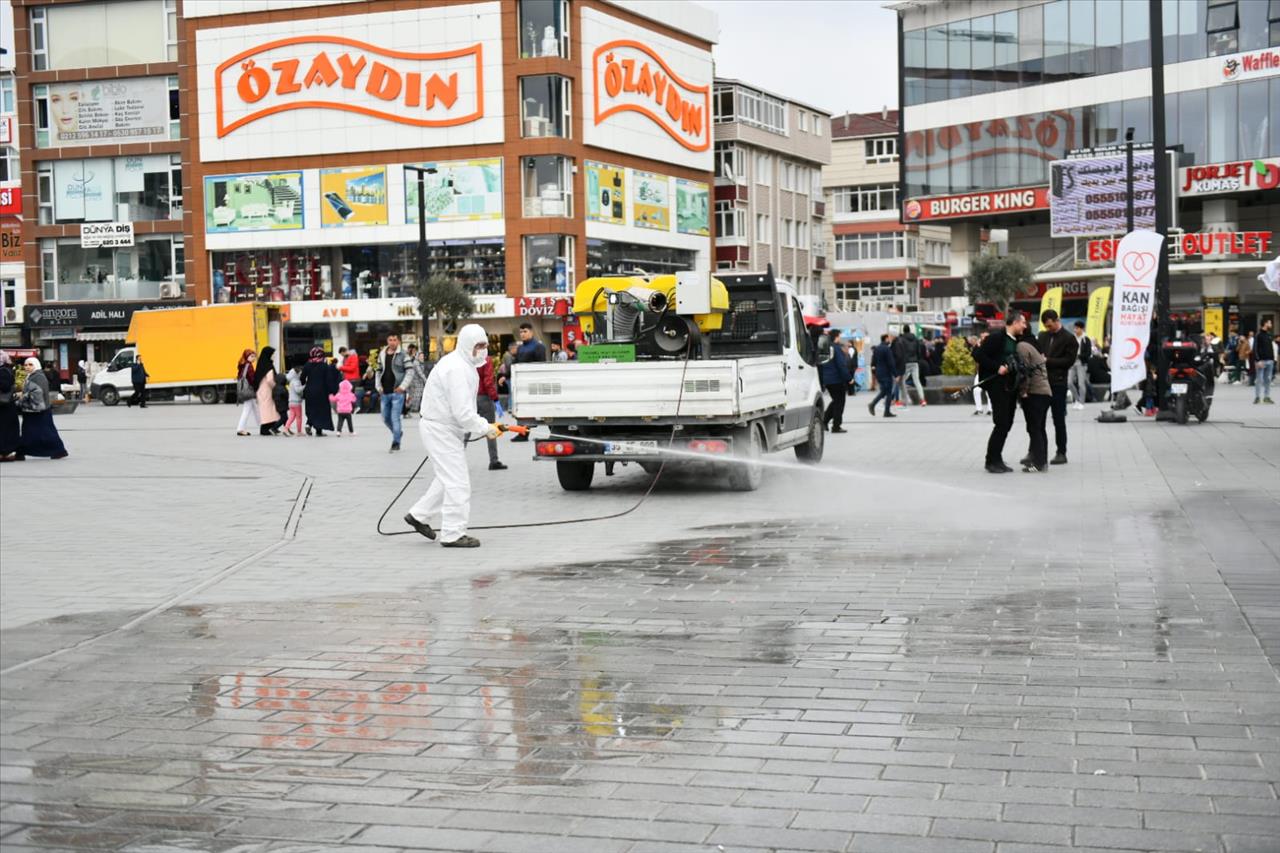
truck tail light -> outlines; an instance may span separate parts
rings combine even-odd
[[[538,441],[536,444],[536,455],[553,457],[560,456],[567,456],[575,454],[575,444],[570,441]]]
[[[694,440],[689,443],[689,450],[694,452],[711,453],[717,453],[721,454],[729,452],[729,447],[728,443],[722,440],[713,440]]]

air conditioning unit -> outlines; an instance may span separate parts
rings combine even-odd
[[[160,290],[160,298],[165,299],[174,299],[181,298],[183,294],[181,286],[176,283],[170,282],[161,283]]]

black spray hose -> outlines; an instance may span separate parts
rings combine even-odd
[[[487,530],[510,529],[564,525],[610,520],[623,517],[639,509],[655,490],[665,469],[666,461],[664,457],[648,488],[633,505],[624,510],[606,515],[569,519],[469,527],[470,530]],[[424,455],[423,459],[379,517],[376,527],[378,534],[384,536],[392,536],[416,534],[416,530],[384,531],[382,527],[384,520],[396,503],[404,494],[430,458]],[[689,356],[692,350],[693,339],[690,335],[680,379],[675,415],[678,418],[683,396]],[[667,450],[672,449],[679,425],[674,423],[668,441]],[[468,439],[467,443],[482,440],[484,436],[474,439]]]

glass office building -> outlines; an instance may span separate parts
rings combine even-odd
[[[1010,251],[1021,251],[1034,262],[1040,283],[1077,282],[1076,293],[1107,283],[1110,268],[1089,258],[1088,241],[1121,235],[1100,233],[1055,240],[1050,229],[1051,163],[1093,149],[1124,144],[1128,128],[1139,145],[1153,143],[1151,6],[1144,0],[1017,0],[979,4],[949,0],[913,0],[895,4],[901,27],[900,89],[903,101],[901,187],[904,221],[944,220],[953,226],[952,262],[961,274],[992,228],[1008,234]],[[1203,232],[1280,232],[1280,0],[1161,0],[1165,143],[1173,153],[1172,297],[1175,310],[1195,313],[1208,304],[1221,307],[1248,328],[1280,309],[1280,299],[1262,289],[1255,276],[1279,250],[1271,238],[1264,253],[1204,255],[1183,251],[1198,244],[1183,237]]]

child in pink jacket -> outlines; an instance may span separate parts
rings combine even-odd
[[[338,414],[338,420],[335,435],[340,435],[343,423],[345,422],[351,435],[355,435],[352,420],[352,416],[357,398],[353,392],[351,382],[345,379],[340,382],[338,393],[330,395],[329,400],[333,403]]]

